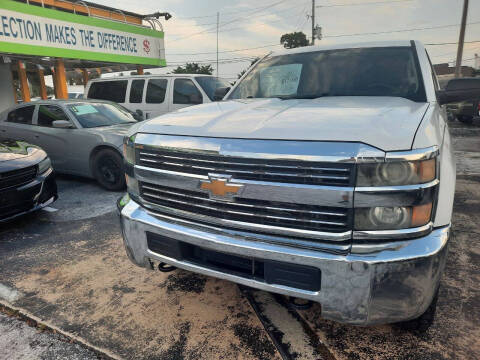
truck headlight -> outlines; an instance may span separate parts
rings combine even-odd
[[[436,177],[436,158],[419,161],[393,161],[381,163],[363,164],[358,164],[357,182],[357,186],[373,187],[376,186],[395,186],[421,184],[433,181]]]
[[[135,141],[135,135],[133,135],[129,137],[124,137],[123,146],[123,155],[126,162],[133,165],[135,162],[135,149],[134,145]]]
[[[355,211],[355,230],[393,230],[419,227],[427,224],[431,221],[432,202],[416,206],[397,206],[385,207],[357,208]]]
[[[45,172],[51,168],[51,161],[49,157],[46,157],[45,159],[41,161],[38,165],[38,173],[41,174]]]

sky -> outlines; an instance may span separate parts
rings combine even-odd
[[[251,59],[282,48],[279,41],[282,34],[302,30],[310,39],[312,4],[312,0],[223,0],[92,0],[98,3],[142,14],[148,14],[158,11],[171,13],[173,17],[169,21],[161,20],[165,33],[165,44],[167,67],[153,72],[158,73],[171,72],[175,67],[186,62],[211,63],[216,70],[216,17],[219,12],[219,76],[232,80],[236,78],[238,73],[249,66]],[[315,23],[322,27],[323,38],[316,41],[316,45],[402,39],[412,39],[419,40],[426,44],[458,42],[463,0],[316,0]],[[470,0],[465,41],[479,41],[465,44],[462,64],[472,66],[475,52],[480,55],[480,0]],[[433,63],[454,62],[456,55],[456,44],[450,45],[429,45],[427,48]]]

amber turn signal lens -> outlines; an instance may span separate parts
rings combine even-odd
[[[417,227],[422,226],[428,223],[431,220],[432,203],[429,203],[413,207],[412,210],[411,227]]]
[[[431,160],[422,161],[418,163],[418,175],[420,179],[421,183],[424,183],[432,181],[436,178],[436,160],[434,159],[429,159]]]

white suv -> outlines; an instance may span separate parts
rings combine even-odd
[[[227,81],[211,75],[191,74],[174,74],[172,75],[142,75],[95,79],[88,82],[84,94],[84,98],[113,101],[122,105],[131,111],[140,114],[145,120],[192,105],[207,103],[214,101],[215,89],[230,85]]]

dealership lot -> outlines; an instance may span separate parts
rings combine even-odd
[[[318,303],[307,310],[295,310],[289,307],[285,298],[260,291],[242,289],[232,283],[179,270],[169,273],[154,272],[135,267],[128,260],[124,251],[114,201],[122,194],[103,191],[94,181],[61,176],[58,181],[60,199],[50,208],[1,227],[0,232],[0,299],[2,303],[59,331],[80,344],[86,344],[113,358],[208,359],[272,359],[277,358],[320,359],[475,359],[479,352],[480,293],[477,285],[480,280],[479,263],[480,255],[478,215],[480,208],[480,140],[475,127],[465,127],[453,122],[452,127],[458,161],[458,175],[454,214],[454,235],[441,288],[436,321],[427,333],[421,334],[394,326],[355,327],[322,320]],[[15,350],[0,342],[0,354]]]

